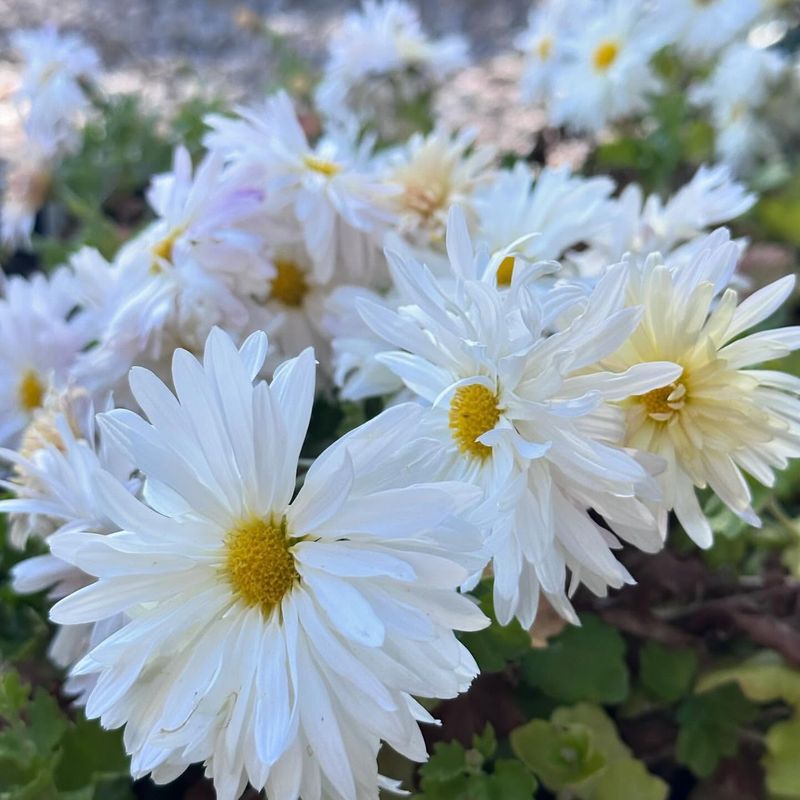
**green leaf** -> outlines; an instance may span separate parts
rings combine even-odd
[[[703,692],[728,683],[736,683],[747,698],[756,703],[766,703],[781,700],[800,709],[800,670],[789,667],[777,653],[765,651],[738,665],[713,671],[702,676],[698,682],[698,691]]]
[[[551,721],[558,725],[565,726],[577,723],[582,724],[592,731],[595,746],[605,757],[608,763],[621,759],[630,758],[630,751],[620,738],[615,724],[606,712],[598,706],[587,703],[580,703],[570,707],[561,707],[555,710],[551,717]]]
[[[103,777],[112,777],[129,774],[129,762],[124,750],[121,731],[104,731],[96,721],[90,721],[81,716],[63,738],[62,746],[63,752],[55,773],[55,781],[58,788],[65,791],[79,789],[89,781],[93,783]]]
[[[569,627],[551,640],[546,648],[528,652],[522,662],[523,675],[528,683],[558,701],[568,703],[583,701],[611,704],[622,702],[628,694],[629,686],[628,670],[625,661],[625,644],[620,632],[593,615],[587,614],[581,617],[582,627]]]
[[[695,695],[685,700],[679,708],[676,716],[680,727],[677,742],[677,755],[679,762],[688,766],[698,777],[707,777],[712,774],[721,758],[733,755],[737,752],[739,728],[754,718],[756,709],[735,684],[729,683],[704,693]]]
[[[620,760],[608,765],[596,779],[593,785],[589,800],[620,800],[620,798],[635,798],[635,800],[666,800],[669,792],[669,787],[663,780],[650,774],[642,763],[632,758]]]
[[[640,650],[640,677],[643,685],[654,698],[665,703],[674,703],[689,692],[697,669],[697,657],[692,650],[665,646],[649,640]]]
[[[582,782],[605,766],[605,757],[595,747],[592,731],[583,724],[575,723],[560,725],[543,720],[533,720],[511,732],[510,739],[512,749],[522,762],[537,775],[548,788],[556,790]]]
[[[420,769],[420,773],[423,779],[423,788],[426,781],[435,782],[444,782],[460,776],[466,772],[466,755],[464,747],[459,742],[439,742],[434,745],[434,751],[427,763],[423,764]]]
[[[778,723],[771,727],[766,736],[766,753],[761,761],[766,773],[766,785],[771,797],[782,800],[795,800],[800,798],[800,717],[791,720]]]
[[[478,752],[482,756],[484,760],[491,760],[495,755],[497,748],[497,741],[494,729],[491,724],[487,724],[482,734],[475,734],[473,737],[473,749]]]
[[[516,759],[498,759],[495,763],[493,772],[487,779],[489,800],[531,800],[536,789],[536,780],[526,766]]]

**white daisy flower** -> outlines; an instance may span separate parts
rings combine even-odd
[[[510,285],[516,255],[530,261],[558,260],[578,244],[589,242],[607,225],[610,208],[609,198],[615,187],[614,182],[608,177],[585,178],[573,175],[568,168],[543,168],[535,179],[529,167],[519,161],[512,169],[497,172],[490,185],[478,191],[474,199],[477,215],[476,240],[487,247],[492,256],[512,248],[515,255],[504,255],[495,277],[499,286]]]
[[[671,269],[656,253],[641,267],[632,268],[627,301],[645,309],[639,327],[615,354],[601,362],[608,369],[627,369],[647,360],[669,360],[681,366],[680,376],[626,401],[626,444],[661,456],[668,466],[659,478],[667,508],[672,509],[688,534],[703,548],[712,544],[712,531],[696,498],[695,489],[710,487],[731,510],[751,525],[761,524],[751,507],[751,495],[743,471],[768,486],[774,485],[773,470],[786,468],[788,458],[800,456],[800,378],[772,370],[752,369],[755,365],[783,356],[800,347],[800,326],[741,335],[768,318],[793,291],[795,276],[786,277],[758,291],[739,304],[736,290],[727,288],[738,257],[738,249],[722,228],[707,238],[706,245],[691,262]]]
[[[47,540],[57,533],[81,531],[102,535],[114,529],[112,523],[98,511],[94,491],[95,476],[100,471],[106,471],[133,492],[138,492],[140,481],[131,478],[132,466],[120,452],[106,447],[95,432],[93,403],[86,391],[72,388],[59,394],[51,394],[26,431],[20,452],[0,449],[0,458],[14,465],[13,478],[0,482],[1,486],[14,494],[14,498],[0,500],[0,512],[8,513],[10,521],[10,541],[20,549],[31,536]],[[22,560],[12,569],[12,586],[16,592],[23,594],[47,591],[50,599],[60,599],[93,582],[94,578],[76,567],[49,553]],[[50,659],[63,668],[71,667],[93,647],[121,624],[121,615],[116,614],[94,623],[58,627],[49,649]],[[67,680],[64,690],[82,705],[92,681],[80,677]]]
[[[36,411],[42,404],[49,387],[64,388],[69,384],[72,372],[82,353],[97,336],[96,322],[89,313],[75,312],[80,298],[68,269],[60,269],[48,277],[37,273],[28,280],[18,277],[5,279],[4,293],[0,300],[0,445],[13,445]]]
[[[716,150],[719,157],[739,172],[746,172],[756,160],[775,149],[776,145],[768,123],[762,118],[761,111],[776,85],[788,72],[788,61],[773,50],[757,48],[741,41],[726,47],[708,80],[691,88],[690,99],[697,104],[710,106],[711,118],[716,134]]]
[[[17,101],[25,110],[25,126],[29,136],[36,141],[53,140],[63,146],[72,140],[77,116],[87,109],[89,101],[80,83],[82,79],[94,79],[101,66],[95,51],[74,33],[60,33],[51,25],[37,30],[17,31],[12,36],[12,45],[22,55],[24,62],[21,85],[17,94]]]
[[[646,110],[651,95],[659,90],[661,85],[650,66],[651,57],[664,43],[663,35],[652,22],[641,4],[622,0],[609,0],[586,20],[564,44],[564,62],[557,75],[551,114],[554,123],[567,125],[578,131],[598,131],[607,123]]]
[[[234,290],[242,294],[258,291],[271,274],[268,265],[259,258],[261,238],[249,231],[247,224],[261,210],[264,200],[264,191],[239,181],[224,171],[222,158],[215,153],[208,154],[194,172],[189,152],[182,145],[175,150],[172,172],[155,176],[147,194],[148,201],[158,217],[119,256],[124,264],[128,248],[137,254],[142,248],[149,248],[151,253],[151,271],[155,273],[168,269],[183,255],[188,255],[208,272],[217,275]]]
[[[490,180],[495,171],[491,168],[496,152],[491,148],[475,144],[476,132],[468,129],[454,135],[440,126],[428,135],[415,133],[404,146],[394,151],[388,156],[385,171],[387,181],[400,187],[401,191],[392,201],[400,219],[396,230],[414,246],[443,246],[448,209],[454,204],[459,204],[472,221],[474,217],[473,198],[478,187]]]
[[[209,149],[222,153],[245,182],[259,181],[273,212],[291,209],[301,228],[305,244],[314,264],[317,281],[326,283],[333,279],[338,263],[340,271],[347,270],[355,279],[368,275],[379,258],[378,244],[393,217],[389,209],[389,199],[396,191],[375,175],[368,142],[356,145],[355,133],[341,131],[322,138],[314,147],[310,146],[288,95],[280,91],[259,108],[238,108],[239,119],[211,115],[207,121],[211,129],[205,140]]]
[[[256,295],[257,303],[253,313],[256,327],[265,327],[258,324],[262,313],[266,314],[265,325],[272,321],[273,330],[270,334],[270,360],[281,360],[295,356],[308,347],[313,347],[326,375],[330,373],[330,345],[323,329],[323,321],[326,300],[331,290],[330,286],[322,286],[316,280],[313,264],[302,242],[277,244],[272,248],[270,259],[273,275]]]
[[[639,184],[631,183],[606,208],[607,224],[599,229],[592,238],[591,247],[581,254],[571,254],[571,259],[578,264],[580,273],[585,276],[595,275],[608,264],[618,262],[627,253],[642,259],[656,251],[669,258],[671,263],[683,262],[691,258],[696,248],[711,228],[739,217],[753,206],[757,198],[741,183],[734,180],[729,167],[722,165],[710,166],[702,165],[689,182],[666,201],[654,194],[645,197]]]
[[[459,484],[409,484],[410,471],[391,457],[416,423],[418,410],[411,405],[387,411],[393,435],[379,438],[370,424],[346,437],[315,461],[295,497],[296,468],[314,397],[314,356],[310,349],[283,365],[271,383],[251,384],[266,355],[266,336],[253,334],[238,352],[228,336],[216,328],[209,336],[202,365],[184,350],[174,353],[173,376],[177,398],[147,370],[131,371],[132,390],[151,422],[119,409],[101,416],[101,427],[145,474],[144,502],[134,498],[106,474],[95,478],[99,504],[119,529],[110,535],[61,534],[51,540],[54,553],[99,579],[55,605],[51,615],[62,624],[86,623],[125,611],[131,619],[84,658],[74,673],[99,675],[85,710],[109,728],[123,725],[134,776],[151,772],[158,783],[172,779],[191,763],[205,761],[220,800],[236,800],[247,783],[283,800],[379,798],[375,758],[381,738],[413,760],[427,757],[417,722],[432,718],[410,695],[452,697],[469,685],[478,667],[451,631],[481,629],[487,622],[474,603],[453,590],[475,564],[475,535],[455,517],[475,503],[475,490]]]
[[[521,85],[522,99],[528,102],[542,102],[548,100],[552,95],[555,79],[561,66],[561,60],[565,38],[571,34],[574,21],[584,20],[587,7],[585,1],[545,0],[530,10],[527,29],[517,36],[514,41],[515,47],[523,53],[525,59]]]
[[[398,102],[414,102],[437,87],[447,76],[467,64],[467,42],[460,36],[450,36],[435,40],[431,39],[422,28],[417,10],[409,4],[398,0],[365,0],[360,11],[349,12],[331,38],[329,45],[329,57],[322,80],[315,93],[316,106],[329,118],[341,120],[344,115],[352,112],[363,121],[374,121],[381,130],[387,128],[384,116],[396,117]]]
[[[659,548],[663,537],[660,523],[636,497],[651,496],[656,486],[634,457],[612,443],[621,431],[621,417],[605,404],[675,378],[680,368],[668,363],[638,365],[631,371],[585,375],[586,369],[625,341],[637,324],[637,311],[621,307],[624,273],[620,268],[609,270],[587,301],[576,303],[570,291],[564,296],[556,289],[543,296],[529,286],[548,265],[516,269],[508,292],[502,293],[477,278],[488,269],[473,253],[462,215],[454,208],[448,228],[448,249],[453,271],[449,282],[435,278],[425,266],[390,255],[394,281],[414,304],[402,305],[396,312],[363,300],[358,306],[367,324],[397,349],[377,356],[430,409],[414,432],[418,437],[415,451],[436,478],[474,482],[486,492],[487,524],[492,532],[486,546],[493,558],[495,611],[502,624],[516,616],[525,627],[534,623],[540,588],[561,613],[574,620],[565,585],[567,567],[573,572],[573,589],[581,580],[598,594],[633,580],[610,551],[620,546],[617,537],[589,514],[590,508],[602,516],[617,535],[651,551]],[[544,333],[571,306],[571,323],[550,337]]]
[[[706,60],[711,58],[721,49],[749,27],[757,18],[764,4],[759,0],[658,0],[655,7],[654,23],[663,28],[681,53],[695,60]]]

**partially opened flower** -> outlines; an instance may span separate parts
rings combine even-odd
[[[627,444],[662,457],[668,466],[659,478],[667,508],[672,509],[687,533],[703,548],[712,545],[712,531],[697,499],[695,489],[710,487],[733,512],[752,525],[761,524],[751,506],[751,495],[743,471],[770,487],[774,482],[773,470],[787,467],[787,459],[800,456],[800,379],[780,371],[754,368],[800,347],[800,326],[743,334],[766,319],[791,295],[795,276],[788,276],[754,293],[740,304],[735,290],[727,288],[737,261],[738,249],[723,229],[709,236],[692,262],[673,268],[654,255],[640,268],[632,268],[627,302],[644,307],[641,324],[619,350],[602,362],[609,369],[627,369],[645,360],[670,359],[682,368],[678,377],[626,401]]]
[[[309,349],[277,370],[272,383],[251,383],[266,355],[266,336],[255,333],[238,352],[230,338],[216,328],[209,336],[202,365],[184,350],[176,351],[172,370],[177,398],[147,370],[131,371],[132,390],[150,422],[120,409],[101,415],[101,426],[147,477],[141,502],[105,474],[96,476],[100,504],[119,529],[107,536],[62,533],[52,539],[53,552],[98,578],[96,582],[56,604],[53,619],[74,625],[125,611],[131,620],[84,657],[74,672],[99,676],[85,709],[109,728],[123,725],[135,776],[151,772],[158,782],[170,780],[191,763],[205,761],[220,800],[238,799],[247,782],[281,800],[378,798],[377,752],[381,738],[413,760],[427,757],[417,721],[432,718],[410,695],[451,697],[466,688],[477,671],[475,663],[451,629],[477,630],[487,622],[474,603],[454,590],[475,565],[476,534],[455,516],[476,502],[474,489],[460,484],[412,484],[410,462],[392,460],[419,414],[413,405],[389,410],[389,436],[377,436],[371,423],[347,436],[316,460],[296,495],[296,469],[314,397],[314,355]]]

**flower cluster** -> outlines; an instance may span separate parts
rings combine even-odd
[[[40,541],[44,551],[14,568],[17,592],[50,591],[57,632],[50,654],[70,675],[67,691],[107,728],[122,728],[134,775],[169,782],[192,763],[203,762],[221,800],[236,800],[249,783],[272,800],[369,799],[395,784],[379,775],[375,759],[382,741],[414,761],[427,758],[418,723],[435,721],[417,698],[450,698],[467,689],[479,668],[456,634],[489,624],[470,592],[482,577],[492,577],[496,620],[531,627],[544,601],[568,621],[578,621],[571,599],[580,585],[601,596],[635,580],[618,556],[625,545],[655,553],[666,541],[670,511],[701,548],[713,540],[697,491],[709,491],[744,521],[759,526],[745,474],[766,485],[800,453],[800,378],[759,366],[800,348],[800,327],[766,329],[763,324],[794,290],[789,276],[741,298],[737,264],[746,245],[723,228],[756,202],[725,166],[702,166],[671,198],[553,167],[501,166],[493,149],[443,125],[382,148],[346,110],[366,82],[410,71],[440,77],[463,58],[460,44],[428,40],[408,6],[391,1],[347,18],[319,94],[336,107],[320,137],[308,135],[287,93],[208,118],[203,155],[197,164],[178,146],[170,172],[154,176],[146,195],[152,217],[110,260],[84,247],[48,276],[7,278],[0,304],[0,434],[13,542]],[[551,1],[533,14],[524,47],[549,67],[530,73],[530,89],[550,95],[557,120],[590,129],[635,110],[659,86],[651,56],[670,41],[693,59],[700,43],[720,50],[756,19],[746,3],[687,3],[670,4],[670,26],[657,23],[634,2],[594,3],[588,17]],[[24,85],[30,130],[59,130],[83,110],[80,77],[96,65],[89,52],[66,37],[48,51],[62,60],[42,67],[37,44]],[[303,447],[317,397],[377,400],[383,410],[315,455]],[[737,79],[712,75],[699,96],[713,98]],[[735,62],[727,49],[715,69]]]
[[[766,102],[782,82],[782,94],[787,94],[792,77],[790,61],[772,47],[783,33],[780,22],[765,16],[767,4],[754,0],[658,0],[652,3],[633,3],[622,0],[544,0],[531,12],[527,29],[515,39],[526,60],[521,89],[525,100],[545,103],[550,121],[578,132],[598,132],[607,125],[644,117],[655,99],[670,91],[670,76],[678,63],[692,81],[689,97],[699,108],[708,108],[716,136],[717,156],[741,172],[749,169],[755,161],[776,148],[768,126],[762,118]]]

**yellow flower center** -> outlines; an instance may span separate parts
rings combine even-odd
[[[158,274],[161,270],[161,260],[172,263],[174,246],[177,240],[184,232],[184,228],[179,227],[174,229],[166,236],[154,245],[151,249],[154,259],[150,267],[151,274]]]
[[[614,63],[619,53],[619,46],[616,42],[610,41],[603,41],[596,49],[594,53],[593,60],[595,68],[600,71],[605,71]]]
[[[552,52],[553,46],[553,39],[549,36],[543,36],[539,41],[536,48],[536,52],[541,60],[544,61],[548,60]]]
[[[236,595],[248,606],[259,606],[265,616],[276,606],[299,579],[290,545],[285,518],[278,521],[273,517],[266,519],[252,517],[241,522],[228,533],[225,539],[226,554],[224,572]]]
[[[312,154],[306,154],[303,158],[304,164],[310,169],[327,177],[333,177],[341,171],[342,167],[334,162],[320,158]]]
[[[496,275],[497,285],[505,287],[510,286],[512,279],[515,262],[515,256],[508,256],[503,259],[498,268]]]
[[[476,439],[494,428],[500,416],[496,395],[482,384],[470,384],[457,389],[451,401],[448,420],[453,437],[460,451],[465,455],[484,459],[491,454],[491,448]]]
[[[402,205],[408,210],[426,219],[430,219],[445,206],[449,193],[448,189],[443,183],[435,182],[425,186],[412,184],[406,187],[401,199]]]
[[[294,262],[284,259],[276,259],[274,263],[276,274],[271,285],[271,296],[287,306],[292,307],[300,307],[309,289],[304,273]]]
[[[679,382],[674,382],[654,390],[634,398],[643,404],[648,415],[654,420],[660,422],[665,422],[672,418],[673,414],[684,407],[686,400],[686,388],[684,384]]]
[[[44,398],[45,391],[45,387],[34,369],[27,369],[24,373],[18,387],[18,395],[20,406],[29,414],[41,406]]]

